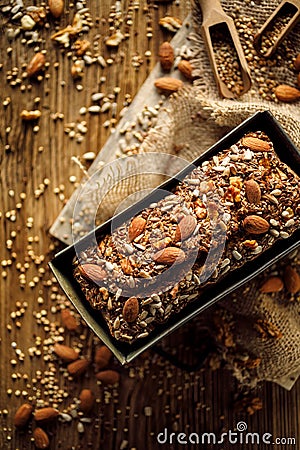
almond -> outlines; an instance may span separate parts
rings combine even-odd
[[[161,66],[163,70],[168,71],[172,68],[174,61],[174,50],[172,46],[169,42],[166,41],[161,44],[159,48],[159,53],[158,53],[160,61]]]
[[[264,282],[260,288],[260,291],[264,293],[268,293],[279,292],[283,289],[284,285],[282,279],[279,277],[278,277],[275,276],[271,277]]]
[[[33,411],[34,409],[32,405],[28,403],[23,403],[17,410],[14,417],[14,423],[15,427],[20,428],[22,428],[26,426],[30,419]]]
[[[35,411],[34,417],[37,422],[47,423],[52,421],[59,415],[59,411],[56,409],[52,407],[44,407],[46,408],[42,408]]]
[[[254,234],[261,234],[265,233],[269,230],[270,224],[263,218],[259,216],[255,215],[249,215],[244,219],[243,224],[244,229],[249,233]]]
[[[28,64],[26,71],[28,76],[31,77],[33,77],[39,73],[45,66],[46,60],[44,54],[40,52],[39,52],[35,54]]]
[[[112,357],[112,353],[109,348],[104,345],[101,346],[96,349],[96,350],[94,358],[94,361],[96,365],[98,370],[100,370],[108,366],[110,360]]]
[[[48,449],[50,444],[48,436],[45,431],[41,428],[37,427],[34,431],[33,434],[35,447],[38,449]]]
[[[98,372],[95,377],[105,385],[113,385],[115,384],[119,381],[120,377],[120,373],[114,370],[107,370],[99,372]]]
[[[261,198],[261,190],[259,184],[254,180],[252,179],[245,182],[245,190],[246,196],[249,202],[254,204],[258,204],[260,202]]]
[[[279,101],[286,102],[292,102],[296,101],[300,99],[300,91],[297,89],[291,86],[282,84],[276,87],[274,91],[276,97]]]
[[[102,358],[108,361],[109,362],[113,355],[111,351],[107,346],[103,345],[99,347],[98,347],[95,354],[95,361],[97,364],[97,358]]]
[[[168,247],[156,253],[153,257],[154,261],[160,264],[172,265],[174,263],[182,263],[185,259],[185,255],[184,251],[176,247]]]
[[[295,68],[297,72],[300,72],[300,54],[298,54],[294,60],[293,63]]]
[[[160,91],[165,94],[171,94],[178,91],[183,85],[182,81],[178,79],[170,77],[163,77],[157,79],[154,84],[156,88]]]
[[[78,327],[79,324],[78,324],[77,320],[74,315],[73,315],[69,309],[66,308],[61,310],[61,314],[62,322],[65,328],[66,328],[70,331],[75,331]]]
[[[106,359],[99,357],[97,359],[96,368],[98,371],[103,369],[107,368],[107,367],[109,363]]]
[[[270,143],[261,139],[249,136],[248,137],[244,137],[241,142],[243,146],[244,146],[255,152],[263,152],[268,151],[272,148],[271,147]]]
[[[285,286],[288,292],[294,294],[296,294],[300,289],[300,278],[299,274],[295,268],[291,266],[287,266],[285,269],[284,274],[284,280]]]
[[[53,17],[58,18],[63,14],[64,8],[64,0],[48,0],[48,3],[50,11]]]
[[[79,359],[69,364],[68,365],[67,367],[69,374],[73,376],[73,377],[77,377],[83,374],[87,369],[89,365],[89,361],[85,359]]]
[[[193,68],[190,62],[186,60],[181,60],[178,64],[178,69],[188,80],[192,80],[193,78],[192,74],[193,70]]]
[[[181,220],[177,226],[175,233],[175,242],[182,241],[183,241],[190,237],[194,231],[197,225],[197,221],[194,216],[188,215]]]
[[[133,296],[126,300],[126,301],[123,307],[122,313],[125,321],[131,323],[129,322],[133,322],[137,319],[139,312],[139,303],[137,298]]]
[[[78,266],[81,275],[90,280],[91,280],[96,283],[101,281],[105,279],[107,276],[106,271],[101,267],[95,264],[84,264]]]
[[[93,392],[89,389],[83,389],[80,393],[79,397],[80,403],[80,409],[82,412],[86,414],[90,412],[94,405],[95,401],[95,397]]]
[[[54,353],[62,359],[63,361],[70,362],[77,360],[79,356],[77,352],[72,348],[68,346],[57,343],[55,343],[54,348]]]
[[[143,232],[146,225],[146,221],[144,218],[140,217],[135,217],[131,222],[130,226],[129,224],[128,234],[130,242],[134,240],[137,237]]]

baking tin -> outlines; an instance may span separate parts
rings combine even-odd
[[[107,324],[99,311],[93,309],[86,300],[77,281],[74,279],[72,262],[76,254],[74,244],[59,252],[49,264],[50,267],[66,295],[71,301],[87,324],[101,340],[104,344],[108,346],[120,362],[124,364],[132,360],[141,353],[158,342],[165,336],[172,332],[207,308],[247,282],[281,258],[298,247],[300,243],[300,229],[294,232],[289,238],[278,241],[270,248],[257,257],[240,268],[228,273],[223,279],[206,289],[197,300],[190,303],[180,312],[171,316],[165,324],[158,325],[146,338],[140,339],[131,344],[125,343],[117,340],[111,336]],[[275,151],[281,160],[296,172],[300,178],[300,153],[277,121],[267,110],[255,114],[246,120],[230,132],[173,178],[161,185],[145,198],[114,217],[114,227],[133,217],[137,212],[146,207],[156,198],[157,202],[157,189],[162,191],[170,190],[194,168],[217,153],[233,145],[247,133],[253,131],[264,131],[273,142]],[[110,232],[112,218],[76,242],[76,248],[84,249],[90,245],[96,233],[97,238]]]

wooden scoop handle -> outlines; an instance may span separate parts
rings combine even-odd
[[[220,13],[220,12],[225,14],[222,7],[220,0],[198,0],[202,11],[203,17],[203,21],[209,19],[211,15],[214,15],[216,11]]]

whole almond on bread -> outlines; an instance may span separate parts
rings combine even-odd
[[[41,449],[48,449],[50,444],[49,439],[47,434],[42,428],[38,427],[34,430],[33,434],[35,447],[40,450]]]
[[[137,298],[133,296],[132,296],[125,302],[122,313],[123,317],[126,322],[133,322],[137,319],[139,312],[139,303]]]
[[[91,280],[96,283],[101,281],[105,279],[107,275],[105,270],[101,267],[99,265],[93,264],[83,264],[78,266],[81,275],[90,280]]]
[[[260,202],[261,198],[261,190],[259,184],[254,180],[252,179],[245,182],[245,190],[246,196],[249,202],[250,203],[257,204]]]
[[[270,224],[265,219],[260,216],[254,215],[249,215],[244,219],[243,224],[244,229],[249,233],[254,234],[261,234],[265,233],[269,230]]]
[[[128,234],[130,242],[134,240],[137,237],[143,232],[146,225],[146,221],[144,218],[140,217],[135,217],[131,222],[128,229]]]
[[[154,261],[161,264],[171,265],[175,263],[182,263],[185,259],[185,255],[184,251],[176,247],[168,247],[156,253],[153,257]]]
[[[26,426],[30,419],[33,411],[34,409],[32,405],[28,403],[23,403],[17,410],[14,417],[14,423],[15,427],[20,428],[22,428]]]
[[[242,138],[242,142],[241,140],[242,145],[246,147],[255,152],[260,152],[269,151],[271,148],[270,143],[261,139],[249,136]]]
[[[193,233],[197,225],[197,221],[194,216],[188,215],[187,215],[180,221],[176,228],[175,235],[175,242],[183,241],[190,237]]]

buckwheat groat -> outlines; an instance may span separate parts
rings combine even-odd
[[[227,273],[243,265],[256,257],[274,244],[277,240],[289,237],[299,226],[300,200],[300,188],[299,177],[275,155],[272,143],[264,133],[258,131],[246,135],[239,142],[208,160],[188,174],[169,195],[150,205],[130,220],[83,251],[74,262],[74,274],[88,302],[103,314],[112,335],[117,339],[129,342],[147,336],[156,325],[165,321],[173,314],[178,312],[189,302],[201,296],[201,292],[209,285],[218,281]]]

